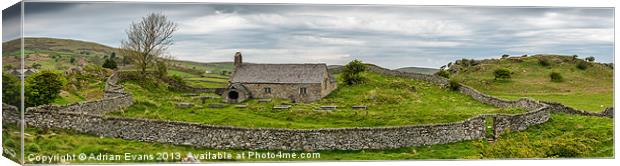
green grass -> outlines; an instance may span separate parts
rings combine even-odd
[[[290,110],[273,110],[272,106],[289,102],[284,99],[275,99],[270,103],[259,103],[255,100],[250,100],[242,104],[248,104],[248,108],[237,108],[227,103],[225,108],[207,108],[208,103],[221,103],[221,98],[207,100],[207,104],[202,104],[200,100],[170,91],[166,88],[144,88],[135,83],[129,82],[125,84],[126,91],[132,94],[135,101],[134,105],[121,112],[111,113],[116,116],[161,119],[202,123],[207,124],[249,127],[302,128],[370,127],[444,123],[460,121],[482,114],[499,113],[518,113],[524,111],[520,109],[501,109],[480,103],[465,95],[444,89],[426,82],[403,78],[386,76],[373,73],[366,73],[369,80],[366,84],[351,86],[342,86],[320,101],[309,103],[302,103],[294,104]],[[178,109],[174,107],[177,102],[193,102],[197,107],[186,109]],[[314,111],[324,105],[334,105],[340,107],[330,112]],[[351,105],[365,105],[369,107],[367,116],[365,111],[351,109]],[[200,94],[215,96],[215,94]]]
[[[554,158],[569,157],[554,155],[558,151],[571,152],[570,149],[579,149],[579,153],[564,153],[565,154],[577,154],[570,157],[583,158],[608,158],[613,156],[613,119],[607,118],[577,116],[553,113],[549,122],[531,127],[524,131],[505,134],[494,144],[488,143],[484,140],[475,140],[446,144],[382,150],[332,151],[315,151],[320,154],[320,158],[308,159],[244,159],[240,161],[271,161],[294,160],[398,160],[421,159],[480,159],[503,158]],[[82,134],[67,130],[53,129],[46,131],[35,128],[26,128],[26,155],[33,153],[42,155],[61,154],[97,153],[120,154],[128,153],[137,154],[155,154],[159,152],[179,152],[184,158],[188,151],[197,154],[208,152],[226,152],[236,154],[250,151],[244,150],[216,150],[186,146],[144,142],[111,138],[102,138],[86,134]],[[18,129],[13,125],[3,125],[3,145],[16,145],[14,141],[19,139]],[[121,162],[137,162],[135,161],[114,161],[114,163]],[[82,161],[82,163],[92,163],[96,161]],[[149,161],[153,162],[165,162],[163,161]],[[231,161],[229,160],[217,160],[221,161]]]
[[[173,76],[175,75],[183,78],[198,77],[200,76],[193,74],[181,71],[175,70],[168,70],[168,75]]]
[[[591,62],[591,66],[585,70],[578,69],[576,65],[580,60],[574,60],[568,56],[546,55],[545,56],[523,57],[517,57],[492,61],[488,60],[481,63],[475,66],[466,68],[458,73],[453,75],[452,78],[467,85],[471,86],[485,93],[509,99],[515,99],[523,97],[529,97],[541,100],[559,102],[575,108],[596,112],[600,112],[606,107],[613,106],[613,70],[603,65]],[[512,77],[509,81],[495,81],[493,71],[500,68],[507,68],[513,72]],[[552,72],[558,72],[564,78],[562,82],[551,82],[549,75]],[[544,58],[551,62],[551,66],[542,66],[537,58]]]

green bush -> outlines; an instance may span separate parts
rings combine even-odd
[[[595,57],[591,56],[590,57],[586,57],[585,60],[589,62],[594,62],[595,61]]]
[[[576,67],[579,69],[584,70],[586,70],[590,65],[589,63],[582,61],[578,63]]]
[[[540,65],[546,67],[551,65],[551,63],[548,59],[544,58],[539,58],[538,60]]]
[[[156,64],[156,75],[160,78],[162,78],[167,75],[168,72],[167,65],[165,62],[160,60],[161,61],[156,61],[155,66]]]
[[[345,84],[350,85],[359,84],[363,83],[366,79],[360,74],[365,71],[366,71],[366,67],[361,61],[357,60],[354,60],[344,66],[343,73],[342,75],[344,80]]]
[[[439,70],[439,71],[435,73],[435,75],[440,76],[445,78],[449,78],[450,77],[450,73],[448,71],[444,70]]]
[[[47,104],[51,103],[54,99],[58,97],[61,90],[66,83],[65,78],[59,73],[47,70],[46,70],[33,74],[26,79],[25,83],[25,87],[26,107],[35,106]]]
[[[562,82],[563,80],[563,78],[560,73],[556,72],[552,72],[550,75],[551,81],[554,82]]]
[[[116,69],[117,67],[117,65],[115,61],[110,59],[106,59],[103,64],[102,67],[105,68],[112,69]]]
[[[562,137],[554,141],[546,152],[546,157],[550,157],[557,158],[557,157],[564,158],[569,158],[580,157],[585,155],[589,152],[595,149],[590,145],[594,145],[599,143],[598,141],[590,138],[576,138],[575,136],[567,135],[563,135]]]
[[[19,106],[20,102],[20,89],[21,83],[19,79],[15,76],[11,74],[3,73],[2,74],[2,101],[7,104],[15,106]]]
[[[453,90],[454,91],[458,91],[460,87],[461,86],[459,82],[456,81],[451,79],[450,81],[449,79],[449,83],[448,85],[449,89]]]
[[[501,69],[496,69],[494,72],[495,80],[506,80],[511,78],[511,76],[512,72],[508,69],[504,68],[499,68]]]

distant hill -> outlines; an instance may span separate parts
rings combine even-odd
[[[415,73],[428,74],[433,74],[440,70],[438,69],[432,68],[414,67],[405,67],[396,69],[395,70],[403,72]]]
[[[49,38],[24,38],[25,45],[24,50],[26,67],[30,67],[33,63],[41,64],[43,69],[65,70],[73,66],[92,64],[101,65],[104,61],[103,57],[109,55],[114,52],[117,53],[120,51],[116,48],[93,42],[69,39]],[[205,63],[179,60],[175,60],[176,67],[182,68],[193,69],[203,72],[207,70],[217,73],[224,71],[228,71],[232,70],[232,62],[221,62]],[[2,57],[3,65],[19,66],[20,40],[16,40],[8,41],[3,43]],[[122,55],[117,54],[120,60]],[[71,59],[75,60],[71,64]]]
[[[45,52],[48,51],[54,52],[74,54],[93,55],[107,55],[117,50],[112,47],[92,42],[76,40],[69,39],[47,38],[24,38],[24,44],[26,52],[31,51]],[[3,43],[3,56],[12,55],[19,52],[20,46],[20,40],[16,39]]]
[[[473,60],[460,60],[452,64],[449,69],[451,73],[451,79],[455,80],[489,94],[510,99],[515,99],[523,97],[530,97],[543,100],[561,102],[582,109],[594,111],[600,111],[605,107],[613,105],[613,68],[608,64],[604,64],[593,62],[587,62],[582,59],[583,57],[574,58],[571,56],[541,54],[527,57],[513,57],[498,59]],[[494,71],[501,68],[505,68],[512,72],[510,80],[494,80]],[[550,75],[553,71],[560,74],[562,78],[562,82],[555,82],[551,81]],[[587,69],[580,69],[576,66],[581,63],[586,64]],[[547,64],[540,61],[548,62]]]

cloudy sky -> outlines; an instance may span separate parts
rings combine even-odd
[[[517,55],[543,53],[564,54],[596,57],[597,61],[612,62],[614,38],[613,8],[562,8],[484,7],[409,6],[278,5],[180,4],[107,3],[52,3],[32,2],[25,5],[25,16],[24,35],[28,37],[44,37],[67,38],[97,42],[115,47],[126,37],[125,32],[129,24],[152,12],[163,13],[180,26],[175,35],[175,44],[168,52],[178,59],[207,62],[231,61],[235,51],[242,51],[245,61],[265,63],[313,63],[342,64],[355,59],[391,68],[411,66],[428,67],[437,67],[460,58],[496,58],[503,54]],[[5,31],[19,27],[3,23]],[[5,22],[18,19],[18,17],[2,16]],[[14,38],[10,33],[3,33],[3,40]]]

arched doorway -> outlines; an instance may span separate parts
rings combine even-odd
[[[228,98],[231,100],[237,100],[239,97],[239,93],[236,91],[230,91],[228,94]]]

